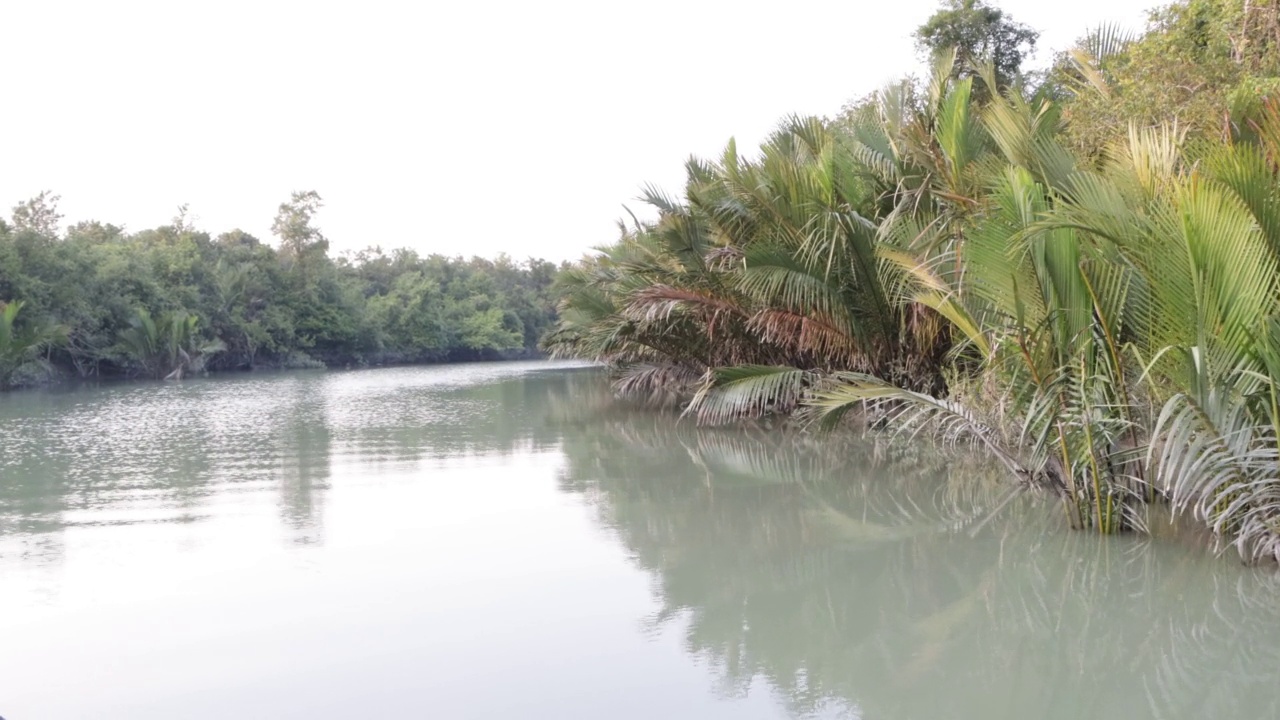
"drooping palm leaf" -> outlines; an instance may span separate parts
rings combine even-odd
[[[708,372],[701,387],[685,411],[685,415],[695,417],[700,423],[716,425],[742,418],[760,417],[769,413],[790,413],[799,405],[803,391],[817,379],[813,373],[795,368],[745,365],[735,367],[717,368]]]

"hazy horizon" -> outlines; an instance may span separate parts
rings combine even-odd
[[[46,189],[59,195],[66,224],[93,219],[139,230],[166,224],[185,203],[198,228],[214,234],[239,228],[273,243],[269,228],[277,207],[294,190],[317,190],[327,203],[317,219],[336,254],[376,245],[442,254],[572,259],[616,237],[616,221],[647,183],[677,192],[687,157],[716,155],[731,136],[744,148],[754,147],[787,114],[833,116],[842,105],[920,67],[910,33],[939,6],[934,0],[913,0],[869,9],[862,3],[821,1],[776,5],[661,0],[642,7],[567,2],[413,7],[377,2],[354,6],[232,2],[196,7],[154,2],[45,2],[6,6],[0,13],[10,31],[0,53],[10,105],[0,189],[0,213]],[[1141,30],[1151,0],[1086,1],[1070,5],[1007,0],[995,4],[1041,32],[1037,66],[1103,21]]]

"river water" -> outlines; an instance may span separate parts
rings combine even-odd
[[[1003,479],[980,459],[938,454],[923,444],[758,430],[701,430],[665,414],[616,402],[598,370],[546,363],[507,363],[341,372],[307,372],[12,393],[0,397],[0,713],[9,720],[81,718],[857,718],[879,719],[1118,718],[1280,718],[1280,583],[1273,568],[1251,569],[1174,539],[1097,538],[1064,530],[1057,507],[1031,497],[1007,498]]]

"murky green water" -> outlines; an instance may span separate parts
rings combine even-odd
[[[994,514],[1005,490],[979,462],[937,457],[926,449],[846,438],[703,431],[612,402],[598,373],[539,364],[503,364],[335,373],[302,373],[0,395],[0,714],[11,720],[78,718],[982,718],[1280,718],[1280,579],[1171,541],[1099,540],[1062,531],[1054,507],[1019,498]]]

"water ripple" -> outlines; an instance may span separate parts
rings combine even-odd
[[[422,462],[552,443],[553,437],[529,438],[530,419],[512,411],[511,394],[532,391],[520,378],[534,378],[560,363],[496,363],[344,372],[269,373],[170,383],[122,383],[0,396],[0,419],[6,432],[0,447],[0,534],[47,532],[58,527],[190,520],[204,517],[191,508],[266,492],[279,493],[282,516],[292,528],[315,524],[319,502],[314,493],[328,488],[333,464],[410,468]]]

